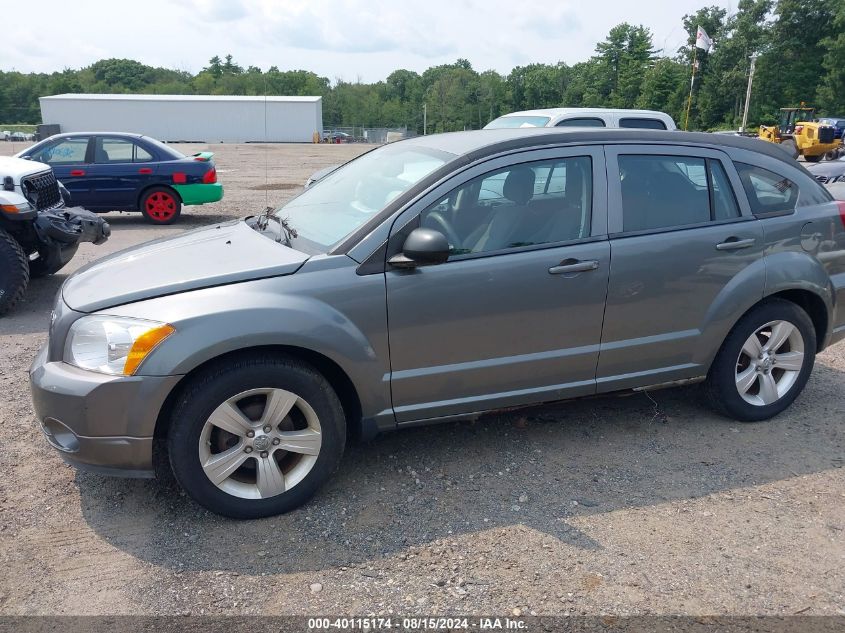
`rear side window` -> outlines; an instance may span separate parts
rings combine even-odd
[[[736,162],[735,164],[752,210],[755,215],[783,214],[793,212],[797,204],[799,193],[798,187],[794,182],[783,176],[762,168],[744,163]]]
[[[605,123],[602,119],[593,117],[582,117],[580,118],[575,118],[565,119],[557,123],[554,127],[606,127]]]
[[[731,220],[740,216],[740,211],[726,174],[719,161],[695,157],[650,155],[620,155],[618,159],[620,172],[623,214],[623,231],[628,232],[662,229],[709,222]]]
[[[652,129],[661,130],[667,130],[666,126],[664,122],[658,119],[648,118],[636,118],[631,117],[627,118],[621,118],[619,125],[622,128]]]

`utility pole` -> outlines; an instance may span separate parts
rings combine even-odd
[[[751,94],[753,78],[755,70],[756,60],[759,55],[755,53],[750,56],[750,65],[748,81],[743,115],[742,124],[740,128],[740,133],[744,133],[746,130],[749,106]]]
[[[423,114],[424,116],[424,135],[427,135],[427,103],[424,102]]]

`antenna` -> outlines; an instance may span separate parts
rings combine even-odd
[[[265,164],[265,184],[264,188],[265,192],[265,207],[270,208],[269,199],[269,150],[268,127],[268,109],[267,80],[266,73],[264,73],[264,120]]]

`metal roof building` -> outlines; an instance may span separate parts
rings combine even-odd
[[[267,96],[163,95],[129,94],[63,94],[39,98],[43,124],[60,124],[62,132],[80,132],[94,129],[121,132],[138,132],[164,141],[231,142],[311,142],[314,132],[322,133],[322,98],[318,96]]]

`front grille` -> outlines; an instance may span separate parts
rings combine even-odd
[[[62,200],[61,195],[54,172],[51,170],[22,178],[21,184],[24,195],[31,204],[38,210],[42,210],[54,208],[61,205]]]
[[[833,143],[835,138],[835,128],[831,126],[820,126],[819,129],[819,143]]]

